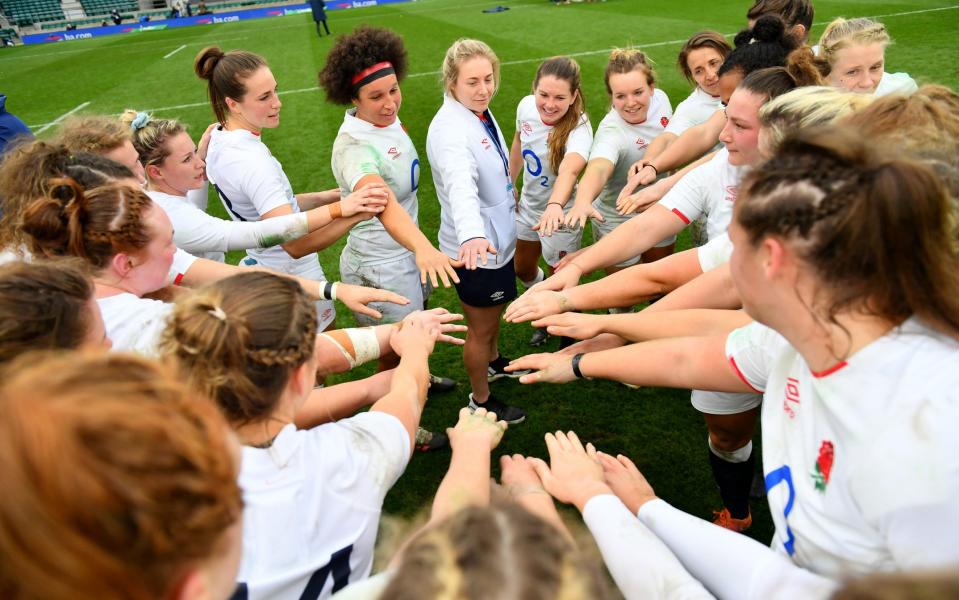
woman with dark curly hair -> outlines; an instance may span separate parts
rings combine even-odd
[[[420,162],[416,149],[398,116],[402,101],[399,83],[407,73],[407,54],[401,36],[386,29],[363,26],[336,40],[319,75],[319,82],[330,101],[349,106],[333,145],[332,170],[343,196],[370,184],[387,185],[388,204],[379,217],[357,224],[350,232],[340,258],[341,279],[347,282],[363,282],[381,289],[394,291],[410,299],[410,304],[402,306],[387,304],[378,307],[388,321],[399,322],[408,314],[423,307],[433,287],[459,281],[453,266],[461,265],[435,248],[417,225]],[[457,384],[453,380],[433,376],[430,383],[434,391],[451,389]],[[369,325],[375,324],[362,313],[353,313],[359,323]],[[393,368],[396,362],[381,362],[381,369]],[[421,442],[430,445],[425,437]]]

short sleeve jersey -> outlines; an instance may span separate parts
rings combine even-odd
[[[673,115],[668,97],[660,88],[655,88],[645,121],[638,124],[629,124],[613,109],[604,117],[597,128],[589,156],[590,160],[600,158],[608,160],[614,164],[614,171],[598,197],[599,201],[609,210],[615,211],[616,200],[622,188],[626,185],[631,165],[643,158],[650,143],[664,131]]]
[[[688,173],[659,201],[660,205],[671,211],[687,224],[703,216],[706,216],[706,231],[708,241],[726,232],[732,217],[733,206],[737,196],[740,182],[745,172],[745,167],[737,167],[728,163],[729,153],[724,147],[708,162],[695,168]]]
[[[704,123],[718,110],[722,109],[721,98],[710,95],[697,86],[677,107],[664,132],[678,136],[691,127]]]
[[[398,419],[383,412],[372,411],[307,430],[298,430],[291,424],[282,429],[269,448],[243,447],[239,481],[244,499],[242,556],[238,574],[239,590],[248,599],[297,600],[303,597],[324,599],[348,584],[368,577],[372,566],[373,552],[384,497],[405,469],[409,458],[409,436]]]
[[[775,525],[773,548],[791,557],[794,562],[816,573],[838,579],[877,570],[909,569],[935,566],[921,548],[891,548],[886,542],[888,518],[898,511],[922,511],[924,506],[950,506],[955,523],[955,499],[959,489],[959,440],[952,429],[959,420],[959,342],[931,330],[913,317],[825,372],[812,372],[800,354],[781,335],[757,322],[732,332],[727,339],[727,356],[746,384],[765,395],[762,409],[763,465],[768,500]],[[951,561],[959,561],[959,545],[951,544]]]
[[[290,183],[281,165],[258,135],[243,129],[229,131],[216,127],[212,133],[206,161],[206,173],[230,216],[235,221],[259,221],[262,215],[281,206],[289,206],[294,213],[300,210]],[[318,260],[312,252],[296,260],[280,246],[248,250],[248,255],[270,266],[288,263],[314,264]]]
[[[401,206],[416,223],[418,214],[417,192],[420,172],[420,161],[413,143],[399,119],[388,127],[378,127],[355,116],[355,109],[350,109],[346,114],[333,145],[332,158],[332,171],[343,195],[349,194],[363,177],[370,175],[379,175],[390,188]],[[373,218],[359,223],[352,228],[347,239],[347,246],[360,257],[363,264],[374,264],[394,260],[410,252],[390,236],[378,218]]]
[[[156,300],[138,297],[130,293],[122,293],[111,296],[97,299],[104,322],[107,337],[111,339],[113,351],[132,352],[150,357],[155,357],[159,354],[158,346],[161,334],[165,330],[174,305]]]
[[[518,105],[516,117],[516,130],[519,134],[525,167],[523,172],[522,203],[536,213],[541,213],[545,208],[553,191],[556,175],[550,164],[549,157],[548,141],[554,127],[543,122],[536,108],[534,95],[526,96]],[[567,139],[564,156],[573,153],[579,154],[584,160],[588,160],[593,139],[592,127],[587,115],[583,114],[579,124],[570,133]]]
[[[733,249],[733,246],[728,234],[728,232],[724,232],[697,248],[697,256],[701,268],[704,273],[712,270],[730,261]]]

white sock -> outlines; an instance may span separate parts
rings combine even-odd
[[[522,283],[527,289],[538,283],[542,282],[545,278],[545,274],[543,270],[539,267],[537,267],[537,272],[535,277],[530,281],[522,281]]]
[[[749,442],[744,446],[738,449],[731,451],[724,451],[716,448],[713,444],[711,439],[708,435],[708,446],[710,451],[715,455],[726,462],[735,463],[742,463],[747,461],[752,452],[752,441]]]

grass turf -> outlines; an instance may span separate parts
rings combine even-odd
[[[280,129],[264,132],[264,140],[284,166],[296,192],[336,187],[329,168],[331,147],[342,118],[342,108],[327,103],[316,87],[316,73],[321,69],[332,38],[318,38],[308,15],[141,33],[47,45],[6,49],[0,52],[0,76],[10,109],[37,130],[87,102],[81,113],[117,113],[129,107],[183,120],[197,136],[212,119],[203,84],[192,73],[192,59],[202,47],[212,44],[255,51],[266,57],[279,83],[284,105]],[[675,106],[691,90],[673,65],[680,45],[693,32],[710,27],[730,35],[742,27],[748,2],[622,0],[557,7],[545,0],[421,0],[412,3],[329,13],[329,25],[336,35],[363,23],[392,28],[404,36],[410,56],[410,74],[403,84],[404,101],[401,114],[423,161],[419,193],[421,226],[435,242],[439,214],[425,150],[426,129],[442,98],[437,73],[445,48],[458,37],[475,37],[490,43],[503,62],[501,89],[491,106],[510,140],[516,104],[527,92],[540,59],[557,54],[573,54],[582,66],[584,91],[593,124],[597,124],[609,107],[601,77],[609,47],[631,45],[645,49],[657,65],[659,83]],[[525,387],[510,381],[494,383],[495,394],[529,410],[527,423],[510,429],[496,452],[545,456],[543,432],[570,428],[605,451],[633,457],[661,497],[692,513],[706,518],[720,503],[706,460],[706,430],[700,415],[689,405],[687,391],[646,388],[633,391],[615,383],[598,381],[548,387]],[[881,16],[896,42],[887,53],[887,72],[906,71],[920,82],[941,82],[955,88],[959,77],[955,59],[959,46],[954,33],[959,22],[959,5],[941,1],[817,1],[813,40],[834,16]],[[387,498],[385,512],[408,516],[427,506],[448,464],[449,452],[416,455],[406,473]],[[432,371],[461,381],[458,391],[432,397],[423,418],[424,426],[439,430],[453,423],[469,389],[459,349],[443,345],[432,357]],[[503,352],[512,358],[528,352],[529,325],[504,325],[500,341]],[[753,502],[755,524],[749,534],[765,543],[773,529],[764,501]],[[334,278],[343,241],[320,254],[324,269]],[[455,292],[443,289],[434,292],[430,305],[459,309]],[[510,11],[484,15],[481,10],[501,3]],[[353,319],[341,306],[337,323],[347,327]],[[226,217],[215,197],[210,212]],[[55,133],[56,126],[49,126],[43,135]],[[685,233],[679,247],[689,246]],[[234,264],[242,253],[231,253]]]

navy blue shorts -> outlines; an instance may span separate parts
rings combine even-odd
[[[456,268],[455,270],[460,280],[455,286],[459,297],[462,303],[474,307],[488,307],[500,305],[510,302],[517,297],[517,290],[514,263],[512,258],[508,263],[498,269],[490,269],[478,268],[474,270],[468,270],[464,268]]]

